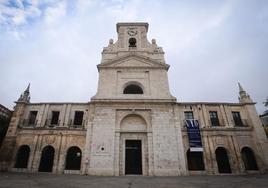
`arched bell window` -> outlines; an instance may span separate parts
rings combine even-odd
[[[126,94],[143,94],[143,90],[139,85],[135,84],[130,84],[128,85],[124,88],[124,89],[123,93]]]
[[[130,38],[129,41],[129,47],[136,47],[136,39],[134,38]]]

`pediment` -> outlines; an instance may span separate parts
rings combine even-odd
[[[113,68],[111,67],[118,68],[128,68],[132,67],[141,68],[164,68],[168,69],[169,67],[169,65],[162,63],[157,62],[157,61],[150,58],[138,55],[130,55],[126,56],[120,57],[119,58],[103,63],[98,65],[98,67],[108,67]]]

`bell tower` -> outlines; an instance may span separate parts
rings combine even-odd
[[[164,53],[161,47],[158,46],[155,39],[152,39],[152,42],[148,42],[147,35],[149,23],[136,22],[132,23],[117,23],[116,28],[118,37],[116,43],[110,38],[108,46],[103,48],[101,63],[97,66],[99,71],[99,81],[97,94],[92,99],[93,101],[104,100],[140,100],[138,99],[147,100],[177,101],[170,93],[169,89],[167,73],[169,65],[165,63],[164,57]]]

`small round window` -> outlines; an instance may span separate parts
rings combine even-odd
[[[141,87],[137,85],[133,84],[131,84],[126,87],[125,88],[123,92],[125,94],[143,94],[143,91]]]

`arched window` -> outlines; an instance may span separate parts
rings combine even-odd
[[[54,157],[55,149],[51,146],[50,145],[45,147],[44,147],[42,151],[41,158],[39,166],[39,172],[52,172],[53,166]]]
[[[127,86],[126,86],[123,92],[125,94],[143,94],[143,91],[141,87],[135,84],[131,84]]]
[[[187,154],[188,170],[193,171],[198,171],[205,170],[203,158],[203,152],[191,152],[190,149],[188,149]]]
[[[30,150],[29,146],[25,145],[21,145],[23,146],[20,146],[17,152],[17,156],[15,166],[15,168],[27,168],[28,162],[30,151]]]
[[[254,153],[251,149],[252,148],[246,147],[244,147],[241,151],[242,159],[244,163],[245,169],[248,170],[258,170],[258,168]]]
[[[68,170],[80,170],[81,164],[82,153],[80,149],[81,148],[79,148],[75,146],[74,146],[72,147],[71,147],[67,150],[66,161],[65,169]]]
[[[136,39],[134,38],[130,38],[129,41],[129,47],[136,47]]]
[[[228,155],[226,149],[222,147],[218,147],[215,152],[216,153],[216,157],[218,168],[219,173],[231,173],[231,171]]]

